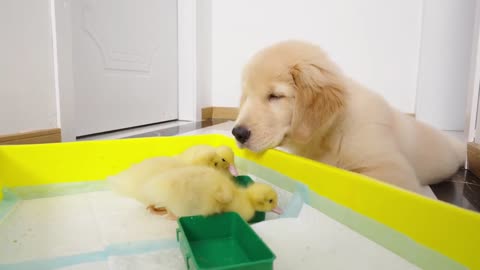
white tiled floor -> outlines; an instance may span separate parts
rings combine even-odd
[[[464,131],[442,131],[444,132],[455,138],[456,138],[462,141],[465,141],[465,135]]]
[[[106,140],[124,138],[136,135],[150,132],[168,128],[185,125],[192,122],[186,121],[173,121],[171,122],[163,123],[134,128],[129,129],[110,132],[102,134],[95,135],[89,136],[82,138],[76,140],[78,141],[101,140]]]
[[[195,130],[188,132],[180,134],[181,135],[187,135],[206,134],[222,134],[233,138],[231,131],[232,130],[234,125],[234,121],[227,121],[227,122],[219,124],[204,128]]]

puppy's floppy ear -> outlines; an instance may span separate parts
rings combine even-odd
[[[305,142],[310,140],[315,130],[328,123],[339,112],[345,107],[345,89],[341,78],[333,72],[322,68],[315,64],[301,63],[293,66],[290,70],[296,90],[295,107],[292,119],[291,135],[292,139]]]

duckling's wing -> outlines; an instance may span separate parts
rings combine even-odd
[[[227,181],[231,181],[228,179],[224,179],[226,180],[221,180],[225,182],[223,183],[218,181],[218,185],[214,191],[213,196],[216,201],[221,204],[227,204],[233,201],[235,192],[234,187]]]
[[[207,166],[212,165],[217,154],[212,149],[206,148],[201,148],[203,149],[197,148],[199,149],[192,149],[188,150],[180,155],[179,154],[179,158],[188,163],[194,165],[203,165]]]
[[[136,164],[114,176],[109,177],[107,180],[112,190],[122,195],[127,196],[134,197],[138,191],[139,187],[143,185],[148,179],[154,175],[170,169],[186,166],[186,163],[177,158],[167,157],[156,157],[148,159]]]

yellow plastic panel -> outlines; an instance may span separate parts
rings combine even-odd
[[[421,196],[372,179],[365,176],[343,170],[275,150],[271,150],[260,156],[247,152],[239,154],[261,165],[265,166],[306,184],[313,191],[351,209],[356,212],[380,222],[410,237],[414,240],[443,254],[472,269],[480,269],[480,253],[478,247],[480,240],[480,214],[475,212]]]
[[[210,143],[214,144],[217,140],[225,138],[219,137],[188,136],[190,137],[163,137],[144,139],[134,139],[65,143],[30,145],[0,146],[0,182],[7,186],[19,186],[95,180],[101,180],[147,158],[162,155],[170,156],[178,153],[195,144]]]
[[[310,189],[327,198],[386,225],[410,237],[414,240],[443,254],[472,269],[480,269],[480,256],[477,248],[480,241],[480,214],[414,194],[363,176],[274,150],[268,151],[261,155],[238,149],[232,139],[219,135],[188,136],[151,138],[36,145],[0,146],[0,185],[9,187],[104,179],[108,176],[114,174],[143,159],[160,155],[174,155],[195,144],[228,145],[232,147],[238,156],[248,159],[306,184]]]

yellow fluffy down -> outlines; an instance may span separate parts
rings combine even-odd
[[[270,211],[277,207],[277,195],[273,188],[265,184],[256,183],[246,188],[238,186],[232,181],[231,176],[211,167],[198,165],[190,165],[177,159],[156,158],[136,165],[109,180],[114,191],[137,200],[147,206],[164,207],[172,214],[178,217],[196,215],[210,215],[230,211],[236,212],[245,220],[250,220],[256,211]],[[155,166],[159,160],[162,166]]]
[[[170,169],[188,166],[186,162],[177,158],[169,157],[154,157],[156,158],[147,159],[137,164],[135,164],[126,170],[114,176],[109,177],[107,180],[109,183],[111,189],[118,194],[136,199],[142,202],[142,200],[139,194],[139,189],[153,176]]]
[[[222,212],[226,206],[234,199],[236,189],[235,185],[227,175],[207,166],[199,166],[193,165],[175,169],[168,170],[162,173],[151,176],[139,190],[140,201],[147,205],[154,205],[158,207],[166,207],[172,213],[177,216],[204,215],[209,215]]]
[[[224,146],[215,147],[208,145],[196,145],[186,150],[178,156],[178,158],[190,164],[195,165],[204,165],[221,170],[228,173],[231,166],[234,166],[234,154],[231,148]]]

